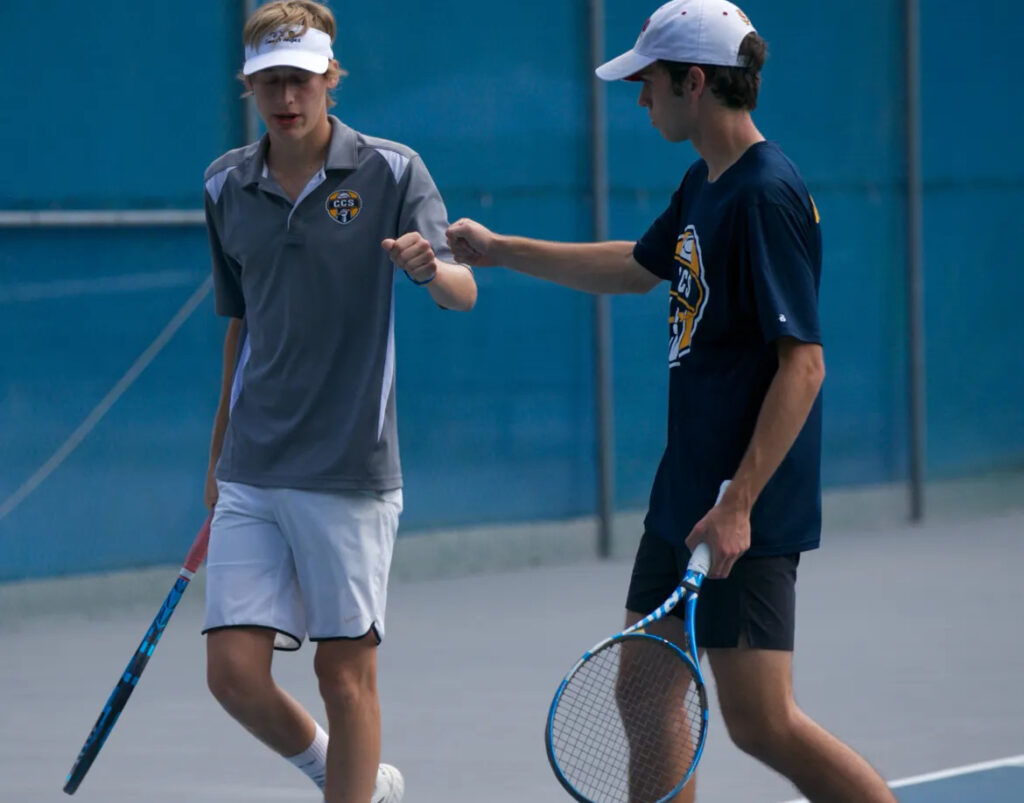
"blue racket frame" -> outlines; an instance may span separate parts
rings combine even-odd
[[[695,619],[698,594],[708,569],[709,555],[707,545],[699,544],[680,584],[659,608],[630,627],[597,644],[583,655],[570,670],[560,684],[550,706],[545,729],[545,743],[548,760],[558,781],[572,797],[581,803],[595,803],[574,787],[560,767],[555,756],[552,736],[555,716],[561,698],[571,679],[589,659],[618,642],[631,639],[644,638],[658,642],[674,651],[692,672],[701,704],[700,734],[691,766],[679,784],[655,803],[670,800],[681,791],[692,776],[701,758],[707,733],[709,718],[706,690],[697,654],[695,631]],[[687,650],[666,639],[646,632],[646,628],[664,617],[681,602],[684,606]]]
[[[208,517],[194,541],[176,580],[136,651],[133,655],[110,695],[67,776],[63,790],[68,795],[74,794],[88,772],[110,734],[136,686],[158,643],[177,605],[206,556],[212,513]]]

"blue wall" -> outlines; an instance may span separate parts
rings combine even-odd
[[[824,480],[831,486],[900,480],[907,472],[905,224],[901,6],[894,0],[865,0],[852,15],[839,6],[819,6],[812,15],[799,0],[751,0],[743,5],[772,48],[756,120],[800,165],[821,211],[826,250],[821,303],[827,356]],[[335,112],[359,130],[405,142],[421,152],[455,217],[473,216],[502,231],[575,241],[589,238],[586,3],[530,0],[499,9],[453,0],[441,18],[428,3],[346,5],[335,50],[348,71]],[[500,270],[481,270],[479,307],[469,315],[438,312],[424,292],[403,281],[398,290],[398,395],[406,491],[405,532],[459,524],[582,515],[595,508],[592,299]],[[236,80],[241,3],[140,4],[113,0],[102,20],[77,3],[53,0],[57,58],[42,62],[17,40],[0,52],[0,74],[25,76],[0,87],[0,144],[7,157],[0,179],[0,209],[200,208],[202,170],[216,155],[240,142],[242,109]],[[952,477],[1024,465],[1024,319],[1016,311],[1024,291],[1024,258],[1014,243],[1024,199],[1024,154],[1009,137],[1024,121],[1003,88],[1014,67],[1015,6],[996,1],[965,30],[951,1],[924,5],[923,70],[929,477]],[[0,504],[45,461],[113,385],[203,280],[209,268],[205,235],[199,228],[86,231],[0,229]],[[202,514],[201,497],[209,432],[217,397],[223,327],[208,298],[69,460],[0,523],[0,580],[179,561]],[[663,442],[665,423],[664,295],[613,299],[618,507],[643,507]],[[634,240],[663,208],[695,153],[663,142],[636,105],[636,86],[620,82],[608,88],[612,237]],[[631,46],[648,7],[609,3],[608,55]],[[11,31],[37,23],[26,5],[8,12]],[[950,61],[947,31],[956,29],[957,59]]]

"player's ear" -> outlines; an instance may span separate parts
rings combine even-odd
[[[336,89],[340,82],[341,78],[345,73],[341,68],[337,60],[331,59],[326,76],[327,80],[327,86],[328,90],[332,90]]]
[[[706,75],[700,67],[696,66],[691,66],[685,81],[684,86],[693,93],[698,96],[702,93],[706,85]]]

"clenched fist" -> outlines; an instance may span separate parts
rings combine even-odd
[[[462,218],[451,225],[448,229],[446,234],[448,243],[457,261],[479,267],[493,265],[497,262],[494,252],[494,246],[497,239],[496,235],[484,226],[470,219]]]
[[[392,260],[400,268],[406,271],[413,280],[419,283],[426,283],[432,280],[437,272],[437,261],[433,250],[429,242],[419,232],[410,232],[396,239],[387,238],[380,243]]]

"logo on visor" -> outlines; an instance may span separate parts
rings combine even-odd
[[[340,224],[349,224],[360,214],[362,206],[361,198],[357,192],[345,189],[340,189],[331,193],[326,200],[325,207],[327,212],[333,220]]]
[[[293,43],[302,41],[305,30],[287,29],[281,28],[273,31],[267,35],[263,41],[264,45],[271,46],[283,42]]]

